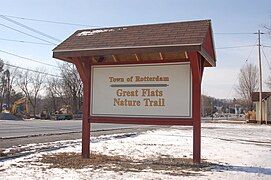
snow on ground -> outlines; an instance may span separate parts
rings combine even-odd
[[[37,158],[49,153],[66,152],[81,152],[81,144],[80,140],[53,142],[49,144],[50,146],[61,149],[45,152],[41,152],[18,158],[0,161],[0,179],[95,179],[232,179],[271,179],[271,127],[264,125],[234,124],[202,123],[202,158],[210,162],[220,164],[210,171],[199,172],[199,176],[185,176],[179,177],[149,170],[142,172],[121,172],[106,171],[99,169],[94,170],[90,168],[78,169],[62,169],[56,168],[50,169],[45,165],[40,163],[34,162]],[[91,151],[107,155],[122,155],[136,159],[142,159],[159,157],[164,156],[192,158],[192,127],[185,127],[173,126],[172,128],[160,129],[130,136],[120,135],[111,135],[95,137],[91,138]],[[38,147],[49,146],[47,144],[31,144],[26,147]],[[6,152],[11,150],[7,148]]]

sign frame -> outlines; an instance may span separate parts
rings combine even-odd
[[[91,97],[90,116],[93,118],[113,117],[120,118],[142,118],[146,119],[147,122],[149,118],[165,119],[170,118],[171,118],[180,120],[186,118],[186,119],[190,119],[190,117],[192,122],[192,108],[193,110],[192,103],[192,71],[190,66],[190,62],[174,62],[172,63],[160,63],[138,64],[130,64],[108,65],[95,65],[91,67]],[[156,114],[151,115],[127,114],[111,114],[107,113],[99,114],[98,113],[94,114],[94,112],[95,102],[100,104],[101,98],[99,102],[99,100],[94,100],[96,94],[94,96],[94,90],[95,86],[102,86],[98,84],[94,83],[94,79],[96,78],[94,73],[95,69],[104,68],[112,69],[117,68],[120,70],[124,67],[133,68],[140,68],[142,67],[146,69],[147,67],[164,68],[170,68],[170,66],[181,66],[175,68],[180,68],[179,71],[182,68],[189,71],[189,73],[188,77],[185,77],[189,84],[188,86],[189,90],[186,92],[189,97],[187,98],[188,102],[188,109],[187,115],[179,115],[181,116],[173,115],[154,115]],[[175,82],[167,82],[168,84],[167,88],[168,87],[170,87],[169,84],[173,84],[177,83],[176,80],[176,76],[175,78]],[[183,83],[180,78],[180,82],[178,82],[178,85],[182,87]],[[188,87],[186,83],[184,88],[184,89]],[[175,88],[176,94],[179,90]],[[122,84],[129,84],[130,83],[126,81],[127,82]],[[177,102],[181,103],[181,100],[177,100]],[[142,84],[146,85],[149,83],[144,83]],[[188,68],[184,66],[188,66],[189,69],[185,69]],[[134,82],[135,85],[139,85],[138,84]],[[180,74],[178,75],[184,75],[182,74],[184,73]],[[101,91],[101,87],[99,88]],[[165,89],[163,89],[164,93]],[[174,74],[176,73],[171,73]],[[124,81],[126,80],[125,78]],[[103,87],[106,88],[108,87]],[[101,109],[101,104],[100,107]]]

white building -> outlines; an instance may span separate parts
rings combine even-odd
[[[269,123],[271,123],[271,92],[262,92],[262,118],[263,122],[261,123],[265,123],[267,119],[268,124]],[[260,124],[260,119],[259,98],[259,92],[253,92],[252,97],[253,102],[256,106],[256,119]]]

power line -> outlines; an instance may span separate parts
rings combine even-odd
[[[68,25],[74,26],[89,27],[99,27],[101,26],[96,26],[84,24],[72,23],[66,22],[56,21],[46,20],[38,19],[28,18],[15,16],[3,15],[1,16],[3,16],[11,18],[19,19],[24,20],[34,21],[38,22],[51,23],[55,24]]]
[[[239,48],[243,48],[255,46],[257,45],[243,45],[241,46],[234,46],[222,47],[214,48],[217,49],[226,49]]]
[[[254,46],[253,44],[253,46],[247,58],[246,57],[246,61],[245,64],[247,62],[251,55],[257,44],[256,42]]]
[[[244,35],[251,34],[251,35],[255,33],[243,32],[222,32],[220,33],[213,33],[219,35],[221,34],[222,35]]]
[[[17,40],[13,39],[0,38],[0,40],[14,42],[25,43],[32,44],[47,45],[53,46],[53,44],[46,43],[42,43],[30,41]]]
[[[42,62],[38,61],[37,60],[26,57],[21,56],[13,53],[2,50],[0,50],[0,52],[2,52],[13,56],[28,60],[29,61],[35,62],[38,63],[49,66],[56,68],[60,69],[59,68],[59,67],[54,65]]]
[[[46,40],[38,37],[24,32],[11,27],[3,24],[1,22],[0,25],[9,29],[11,29],[17,32],[24,34],[33,38],[35,38],[42,41],[55,45],[57,45],[57,44]]]
[[[40,71],[27,68],[25,68],[14,65],[4,62],[4,65],[11,67],[20,69],[33,72],[36,73],[42,74],[58,78],[62,78],[62,77],[57,75],[43,72]]]
[[[0,14],[0,16],[3,16],[15,19],[25,20],[32,21],[48,23],[58,24],[67,25],[75,26],[90,27],[102,27],[100,26],[86,24],[74,23],[72,23],[60,21],[47,20],[41,19],[29,18],[16,16],[6,15]],[[251,32],[217,32],[219,33],[213,33],[215,34],[230,35],[251,34],[255,34]]]
[[[271,70],[271,67],[270,62],[269,62],[267,57],[263,49],[264,48],[261,49],[265,58],[265,60],[266,60],[269,67]]]
[[[242,69],[248,61],[252,53],[255,48],[257,43],[255,43],[252,47],[246,59],[245,60],[244,64],[242,65]],[[232,92],[233,89],[238,79],[238,76],[236,76],[236,78],[227,96],[227,100],[228,98]]]
[[[0,15],[0,18],[4,19],[15,24],[27,29],[34,32],[38,34],[46,37],[50,39],[52,39],[56,41],[60,41],[60,40],[42,32],[30,27],[18,22],[11,19],[2,15]],[[11,27],[7,26],[3,24],[0,24],[1,25],[7,28],[9,28],[16,31],[24,34],[35,38],[49,43],[54,45],[58,45],[56,44],[46,40],[32,35],[18,30]],[[20,56],[17,55],[12,53],[9,53],[9,54],[22,58],[39,63],[46,65],[52,66],[53,67],[57,67],[46,63],[44,63],[28,58],[27,58]],[[4,52],[7,53],[9,52]],[[57,68],[59,68],[58,66]]]
[[[52,40],[60,42],[60,40],[52,36],[47,34],[35,29],[25,25],[9,18],[5,16],[1,15],[0,14],[0,18],[1,18],[15,24],[31,31],[43,36],[48,38]]]

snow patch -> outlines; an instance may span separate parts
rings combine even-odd
[[[65,141],[55,142],[49,143],[50,146],[59,147],[58,150],[47,152],[39,152],[26,156],[10,160],[0,161],[0,179],[196,179],[271,179],[271,135],[270,126],[262,125],[250,125],[203,123],[202,126],[202,158],[220,165],[211,171],[199,172],[201,176],[184,176],[180,177],[176,176],[168,175],[162,172],[154,172],[150,171],[146,172],[121,172],[106,171],[99,169],[94,170],[90,168],[76,169],[58,169],[60,168],[47,169],[48,165],[37,163],[37,159],[43,155],[47,154],[63,152],[81,152],[81,140]],[[119,155],[136,159],[140,159],[162,157],[167,157],[167,156],[179,158],[185,157],[192,158],[192,147],[193,133],[192,128],[175,126],[167,129],[160,129],[128,137],[116,135],[109,135],[91,138],[91,149],[92,153],[98,153],[112,156]],[[42,147],[47,144],[32,144],[28,147]]]
[[[77,34],[77,36],[90,36],[101,33],[108,32],[118,31],[128,29],[126,28],[119,28],[115,29],[105,29],[91,30],[83,31]]]

